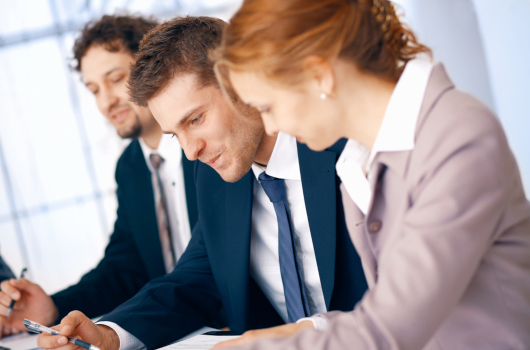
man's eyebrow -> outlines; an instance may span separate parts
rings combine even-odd
[[[202,104],[198,106],[187,112],[184,117],[180,119],[176,126],[177,126],[177,129],[180,129],[187,121],[190,117],[196,113],[199,109],[203,108],[203,106]]]
[[[104,74],[104,76],[108,76],[109,75],[115,71],[123,69],[122,67],[118,67],[114,68],[108,71]]]
[[[111,69],[104,74],[103,76],[105,77],[118,70],[120,70],[123,68],[121,67],[116,67],[112,69]],[[87,86],[93,82],[89,81],[83,81],[83,84],[84,82],[85,86]]]
[[[198,106],[187,112],[185,116],[179,120],[177,124],[176,123],[177,129],[177,130],[181,128],[187,121],[190,117],[196,113],[199,109],[203,108],[204,105],[202,104]],[[172,131],[170,131],[162,130],[163,134],[176,134]]]

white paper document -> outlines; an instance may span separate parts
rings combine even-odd
[[[160,350],[208,350],[216,344],[223,341],[234,339],[241,336],[227,336],[205,335],[198,335],[193,337],[180,341],[159,349]]]
[[[20,334],[7,337],[0,340],[0,346],[14,350],[25,350],[34,349],[38,348],[36,340],[39,334],[20,333]]]

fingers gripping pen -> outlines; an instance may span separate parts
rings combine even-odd
[[[30,320],[24,319],[23,322],[27,329],[34,332],[38,333],[42,333],[42,332],[53,335],[60,335],[59,331],[57,331],[39,324]],[[91,344],[78,339],[67,337],[70,342],[78,346],[88,350],[100,350],[99,348]]]

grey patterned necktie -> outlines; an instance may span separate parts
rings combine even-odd
[[[166,271],[168,273],[172,271],[176,264],[176,258],[172,240],[171,230],[168,213],[166,196],[160,176],[159,169],[164,160],[159,154],[154,153],[150,155],[150,160],[155,172],[155,173],[160,195],[156,208],[157,219],[160,239]]]

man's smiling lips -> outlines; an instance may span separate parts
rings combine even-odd
[[[115,111],[110,114],[111,119],[116,122],[119,123],[121,123],[125,118],[130,110],[129,108],[122,108],[120,109]]]
[[[219,158],[220,158],[221,154],[219,154],[219,155],[210,159],[210,160],[204,163],[212,167],[213,168],[214,168],[216,163]]]

